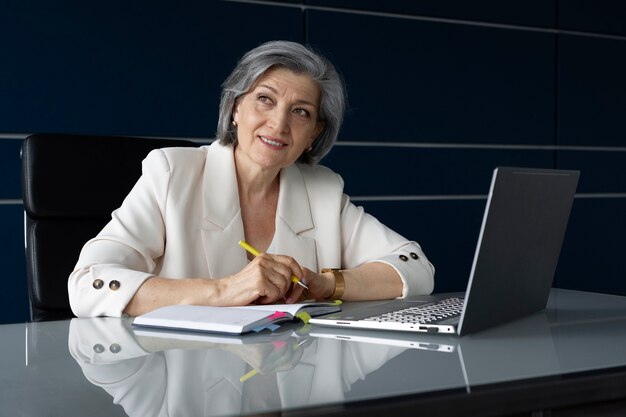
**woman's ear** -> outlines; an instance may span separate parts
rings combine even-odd
[[[233,106],[232,114],[231,116],[232,120],[235,124],[239,122],[237,120],[238,116],[239,98],[237,98],[234,103]]]

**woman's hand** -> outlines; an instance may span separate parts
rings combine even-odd
[[[299,362],[306,347],[312,343],[313,338],[299,339],[292,337],[284,339],[280,338],[271,343],[257,343],[236,345],[232,344],[228,344],[215,345],[221,348],[231,352],[243,360],[261,374],[266,375],[276,373],[280,371],[287,371],[295,367]]]
[[[324,300],[329,298],[334,293],[334,275],[331,273],[317,273],[306,268],[303,268],[307,286],[309,289],[303,291],[300,300],[308,300],[312,299],[319,300]]]
[[[277,303],[291,303],[297,301],[304,288],[292,282],[292,275],[297,277],[306,285],[305,273],[298,263],[291,257],[283,255],[273,255],[261,253],[252,260],[246,267],[236,274],[219,280],[220,297],[223,301],[222,305],[228,305],[239,306],[254,303],[264,304]]]

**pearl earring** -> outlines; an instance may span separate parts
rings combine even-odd
[[[234,119],[232,122],[232,125],[235,127],[237,127],[237,123]]]

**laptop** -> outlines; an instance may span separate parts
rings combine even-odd
[[[528,168],[500,167],[494,170],[466,291],[456,296],[448,294],[431,295],[371,304],[360,309],[345,309],[341,312],[314,318],[309,323],[323,326],[454,334],[462,335],[472,333],[521,318],[540,310],[545,309],[562,245],[579,177],[580,171]]]

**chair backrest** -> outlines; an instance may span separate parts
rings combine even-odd
[[[198,145],[192,141],[127,137],[91,136],[51,134],[36,134],[25,139],[22,148],[22,185],[25,214],[25,240],[28,288],[32,321],[54,320],[73,317],[69,304],[67,282],[84,244],[98,233],[110,219],[111,212],[118,208],[141,174],[141,162],[152,149],[167,147],[192,147]]]

